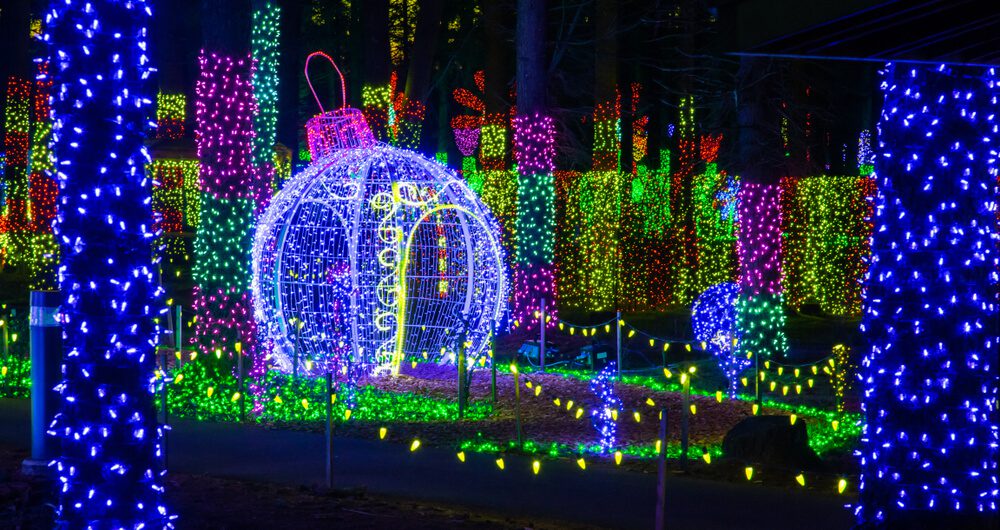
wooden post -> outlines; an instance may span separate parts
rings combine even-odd
[[[540,300],[540,315],[539,319],[540,331],[539,354],[540,368],[543,373],[546,368],[545,354],[546,326],[546,301],[543,296]]]
[[[325,470],[326,488],[332,488],[333,482],[333,422],[332,415],[333,411],[332,402],[333,388],[332,373],[327,372],[326,377],[326,452]]]
[[[666,516],[665,512],[666,496],[666,479],[667,475],[666,468],[667,431],[668,427],[667,422],[667,412],[665,408],[660,408],[660,427],[659,431],[660,449],[658,456],[658,471],[657,494],[656,513],[655,530],[664,530],[666,527]]]

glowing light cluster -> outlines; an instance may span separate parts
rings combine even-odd
[[[149,157],[142,144],[152,111],[146,25],[152,16],[145,1],[60,0],[47,13],[45,40],[52,46],[54,91],[54,148],[58,166],[60,205],[56,228],[63,256],[59,274],[63,300],[60,311],[64,344],[63,381],[56,387],[64,402],[49,431],[61,440],[61,451],[53,463],[59,491],[57,517],[63,527],[172,527],[172,517],[163,504],[163,471],[160,441],[162,434],[153,409],[154,349],[159,329],[153,318],[166,312],[152,259],[151,184],[143,168]]]
[[[647,307],[649,303],[648,281],[651,270],[647,258],[650,239],[643,229],[643,223],[641,218],[643,214],[642,199],[645,194],[645,181],[638,176],[620,175],[619,194],[623,195],[618,216],[619,266],[617,285],[615,295],[617,309],[632,311]]]
[[[199,162],[194,159],[182,159],[160,158],[152,161],[147,167],[147,171],[153,181],[153,227],[159,234],[161,273],[167,276],[179,277],[185,272],[190,270],[190,262],[193,251],[191,235],[200,225],[201,202],[199,183]]]
[[[260,173],[264,182],[270,183],[274,177],[275,166],[274,162],[278,111],[278,72],[280,53],[279,47],[281,10],[276,1],[262,2],[252,13],[251,40],[251,53],[255,66],[252,79],[253,91],[258,109],[252,120],[255,133],[253,144],[253,163]]]
[[[196,89],[199,98],[196,103],[198,128],[197,143],[200,162],[201,202],[200,222],[195,247],[194,279],[206,294],[235,287],[242,293],[248,285],[246,274],[255,208],[264,186],[258,181],[258,173],[252,164],[253,113],[256,108],[250,82],[253,71],[249,58],[236,59],[214,53],[203,52],[200,57],[201,72]]]
[[[248,199],[227,200],[213,197],[205,192],[201,198],[201,222],[195,242],[195,262],[193,273],[196,282],[206,287],[213,286],[246,288],[249,284],[246,274],[249,252],[249,244],[252,238],[252,222],[256,204]]]
[[[153,205],[154,217],[159,213],[162,217],[153,224],[154,228],[167,233],[177,233],[198,227],[200,222],[199,165],[196,159],[183,159],[161,158],[149,163],[148,170],[153,180]]]
[[[622,196],[618,192],[620,175],[612,170],[582,173],[556,172],[557,203],[562,208],[557,228],[556,255],[558,266],[558,280],[560,302],[570,306],[584,308],[596,311],[616,309],[616,290],[620,276],[618,231]]]
[[[466,172],[463,176],[471,189],[478,189],[480,198],[497,220],[501,229],[501,243],[506,256],[516,256],[516,252],[518,208],[518,176],[516,172],[508,170],[494,170],[484,171],[480,170],[473,172]],[[508,271],[508,276],[514,276],[515,260],[510,260]]]
[[[518,180],[518,207],[517,232],[518,236],[517,263],[522,265],[541,264],[551,264],[553,260],[553,234],[555,222],[554,215],[554,179],[552,174],[522,174]]]
[[[871,146],[871,130],[864,130],[859,134],[857,158],[858,174],[864,176],[869,176],[874,170],[875,155]]]
[[[161,92],[157,94],[156,111],[156,132],[157,138],[168,139],[176,139],[183,138],[185,134],[186,112],[186,96],[182,93],[167,93]]]
[[[740,285],[753,294],[763,293],[774,294],[781,292],[781,213],[780,209],[781,187],[776,185],[745,182],[741,186],[739,200],[739,237],[737,245],[740,264]]]
[[[866,344],[861,370],[864,423],[859,455],[861,468],[859,523],[866,526],[902,527],[932,524],[972,528],[990,526],[981,515],[997,515],[998,480],[997,361],[1000,337],[997,293],[998,289],[997,175],[998,77],[996,69],[889,65],[882,84],[885,97],[880,123],[875,176],[878,186],[872,241],[873,256],[863,303],[862,329]]]
[[[313,153],[313,163],[284,186],[259,222],[253,244],[253,288],[256,319],[273,347],[273,369],[314,376],[331,372],[350,385],[357,371],[397,370],[403,359],[450,359],[463,344],[472,362],[487,351],[489,334],[506,310],[507,292],[504,260],[495,221],[465,183],[445,168],[414,153],[371,141],[362,145],[332,146]],[[357,120],[331,120],[328,112],[313,119],[308,127],[358,127]],[[338,138],[340,133],[328,132],[323,135]],[[358,112],[350,108],[336,112]]]
[[[4,122],[6,133],[2,177],[0,185],[0,267],[9,267],[27,275],[30,289],[54,289],[56,284],[55,265],[58,256],[52,226],[56,211],[57,186],[51,175],[53,165],[49,146],[52,132],[49,103],[49,96],[52,84],[48,72],[48,62],[41,61],[35,82],[11,76],[7,84],[7,105]]]
[[[838,413],[845,413],[845,408],[844,400],[848,391],[854,387],[854,382],[856,379],[857,368],[852,361],[851,354],[851,349],[842,344],[838,344],[833,347],[832,352],[834,362],[833,365],[834,369],[831,373],[831,381],[836,399],[836,409]]]
[[[781,289],[781,264],[782,252],[781,229],[781,185],[743,182],[740,187],[738,214],[739,218],[737,248],[740,266],[739,283],[741,290],[741,300],[738,308],[737,325],[740,331],[740,355],[755,354],[765,358],[784,354],[787,349],[787,340],[784,333],[785,321],[783,295]]]
[[[591,412],[591,422],[598,434],[599,452],[606,454],[610,452],[615,448],[616,442],[617,423],[618,415],[622,407],[622,402],[615,392],[615,375],[617,370],[615,363],[611,362],[596,376],[590,381],[590,390],[600,401],[600,405]]]
[[[649,115],[639,115],[640,109],[640,102],[642,87],[641,83],[632,83],[630,86],[631,90],[630,109],[634,117],[632,123],[632,164],[631,171],[633,175],[638,174],[648,151],[648,136],[647,127],[649,123]]]
[[[479,148],[481,129],[483,125],[486,107],[481,96],[473,93],[467,89],[460,87],[453,91],[453,98],[460,104],[474,113],[454,116],[451,120],[450,125],[453,130],[456,145],[459,151],[463,156],[463,175],[468,181],[472,173],[476,172],[475,154]],[[474,82],[480,94],[485,92],[485,79],[483,71],[479,70],[474,75]]]
[[[193,309],[200,320],[208,320],[204,325],[195,325],[193,341],[197,346],[200,355],[210,359],[220,359],[223,355],[228,359],[235,358],[241,353],[247,354],[254,347],[253,343],[244,342],[247,338],[256,336],[256,327],[252,315],[252,304],[249,293],[239,287],[212,290],[196,287]]]
[[[367,148],[373,146],[376,141],[362,113],[356,109],[350,108],[341,108],[316,116],[309,121],[306,126],[309,155],[310,160],[314,160],[322,154],[341,149],[348,149]]]
[[[739,334],[736,315],[740,300],[740,287],[733,283],[721,283],[709,288],[697,298],[692,307],[692,323],[695,339],[706,344],[719,361],[720,366],[728,381],[728,394],[731,399],[736,399],[739,388],[740,377],[743,371],[750,366],[751,361],[737,349]]]
[[[478,149],[480,132],[480,128],[453,128],[456,145],[463,157],[473,157]]]
[[[29,223],[29,184],[28,161],[31,137],[30,132],[32,82],[15,76],[11,76],[7,81],[6,108],[4,114],[5,136],[5,161],[4,180],[5,202],[1,228],[5,239],[3,248],[4,260],[9,267],[26,268],[30,265],[31,251],[31,239]]]
[[[513,317],[526,323],[531,327],[536,320],[528,317],[541,308],[540,298],[548,299],[547,310],[549,314],[555,314],[555,292],[553,263],[554,255],[555,201],[554,179],[553,175],[555,151],[555,129],[553,120],[549,117],[536,114],[518,116],[513,120],[515,152],[519,173],[518,181],[517,260],[515,271],[515,307]]]
[[[272,181],[272,187],[274,191],[280,190],[286,181],[291,178],[292,166],[292,154],[290,150],[284,147],[280,147],[275,149],[273,161],[274,173],[274,177]]]
[[[555,147],[555,124],[551,117],[536,114],[531,116],[526,115],[518,116],[513,119],[515,156],[520,174],[525,175],[539,175],[550,174],[554,171]]]
[[[210,196],[222,199],[245,199],[258,200],[262,195],[263,191],[252,163],[252,147],[255,136],[253,124],[253,117],[257,110],[251,82],[254,70],[249,57],[235,58],[204,50],[199,56],[200,74],[196,86],[196,117],[198,130],[197,139],[198,153],[201,164],[200,176],[203,190]],[[265,196],[271,196],[269,189]]]
[[[218,361],[211,368],[220,372],[239,369],[238,357],[247,357],[252,392],[259,391],[256,382],[264,373],[264,356],[259,354],[260,348],[248,294],[249,280],[247,274],[255,215],[271,195],[270,174],[254,166],[254,115],[258,109],[252,84],[255,71],[251,56],[233,57],[203,50],[199,58],[200,72],[196,87],[196,141],[200,163],[201,202],[198,228],[194,245],[195,262],[192,274],[195,282],[193,306],[197,314],[191,340],[202,354]]]
[[[499,116],[482,126],[480,138],[480,160],[483,171],[505,171],[505,159],[507,152],[507,129],[503,123],[502,117]]]
[[[406,52],[412,49],[416,29],[419,4],[417,0],[390,0],[389,5],[389,37],[390,57],[393,65],[398,67],[404,63],[407,57]]]
[[[637,221],[640,225],[642,246],[640,250],[632,252],[641,255],[645,277],[645,282],[642,288],[646,295],[644,307],[635,307],[639,304],[622,304],[636,309],[661,308],[666,307],[673,299],[674,289],[671,262],[671,249],[674,242],[670,237],[670,228],[675,221],[673,208],[670,202],[672,181],[669,171],[670,159],[668,150],[661,150],[660,169],[648,169],[644,175],[641,171],[636,177],[642,184],[642,198],[632,204],[638,213]],[[630,277],[623,272],[623,278],[632,281],[635,277]]]
[[[700,160],[699,137],[696,133],[696,108],[693,96],[681,96],[678,105],[678,125],[668,127],[668,135],[676,135],[677,149],[671,153],[673,160],[668,159],[671,183],[669,200],[671,204],[672,222],[667,233],[667,243],[663,253],[666,257],[665,273],[670,277],[670,302],[687,306],[710,284],[698,285],[699,255],[698,229],[695,225],[695,211],[700,206],[694,203],[695,197],[692,192],[696,187],[694,181],[698,178],[698,169]],[[713,153],[713,149],[706,148],[705,154]],[[711,137],[703,137],[708,143]]]
[[[58,187],[54,177],[54,166],[50,146],[52,138],[52,127],[50,103],[52,80],[48,73],[48,62],[41,62],[34,89],[33,122],[32,138],[29,159],[30,174],[29,179],[29,194],[30,200],[29,215],[31,238],[31,264],[29,288],[36,290],[57,289],[56,267],[58,260],[58,247],[53,231],[53,225],[56,215],[56,204],[58,193]]]
[[[870,248],[872,201],[875,191],[874,180],[865,176],[817,176],[811,177],[782,179],[783,283],[786,301],[791,307],[798,308],[809,302],[818,303],[824,313],[839,316],[860,315],[862,281],[865,275]]]
[[[364,86],[362,94],[364,115],[375,134],[379,139],[393,145],[411,149],[419,147],[424,116],[427,109],[421,101],[409,99],[404,92],[397,90],[398,76],[395,71],[390,74],[390,83],[385,86]]]
[[[719,171],[716,162],[718,146],[722,136],[702,138],[701,147],[706,164],[704,172],[692,176],[691,199],[697,261],[697,269],[687,277],[692,283],[691,288],[695,291],[702,291],[712,285],[734,281],[737,272],[736,247],[736,216],[732,214],[738,204],[738,196],[739,180]],[[714,144],[714,149],[706,150],[708,144]]]
[[[593,114],[594,126],[593,167],[594,171],[620,171],[621,145],[621,95],[617,91],[614,100],[599,103],[595,106]]]

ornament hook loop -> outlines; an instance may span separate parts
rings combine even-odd
[[[308,70],[310,60],[316,56],[322,57],[328,60],[335,70],[340,78],[341,86],[342,103],[341,108],[346,108],[346,85],[344,77],[332,57],[321,51],[317,51],[308,55],[305,62],[304,72],[307,83],[318,106],[321,114],[325,112],[323,107],[310,79]]]

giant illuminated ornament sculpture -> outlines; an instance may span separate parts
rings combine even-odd
[[[449,359],[463,344],[471,362],[487,351],[489,336],[507,310],[507,284],[497,222],[466,184],[448,169],[417,154],[376,142],[360,110],[344,107],[328,112],[322,112],[306,124],[312,164],[286,184],[259,221],[254,239],[252,288],[256,320],[273,347],[271,363],[279,371],[314,376],[331,373],[349,380],[360,371],[397,373],[401,362],[410,357]]]

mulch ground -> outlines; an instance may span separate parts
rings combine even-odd
[[[587,382],[555,374],[534,373],[521,378],[521,415],[524,438],[541,443],[559,442],[571,445],[597,443],[597,434],[591,423],[591,411],[602,406]],[[388,439],[404,442],[418,436],[423,444],[439,446],[453,446],[464,440],[488,440],[502,443],[515,439],[516,426],[514,376],[500,372],[497,377],[498,401],[489,419],[433,423],[397,421],[388,424]],[[615,390],[623,406],[618,422],[617,445],[653,445],[658,437],[658,412],[661,407],[666,408],[668,419],[668,440],[679,442],[683,396],[675,392],[656,392],[638,385],[615,384]],[[695,405],[696,414],[689,417],[689,441],[692,447],[718,444],[732,427],[752,414],[752,406],[749,402],[724,400],[720,403],[714,398],[692,395],[689,403]],[[371,378],[363,382],[389,392],[408,392],[455,401],[458,385],[453,377],[432,377],[408,375],[405,370],[400,376]],[[474,373],[470,387],[471,401],[487,401],[491,399],[490,376],[488,369]],[[382,425],[351,421],[337,426],[338,434],[346,436],[375,437]],[[290,427],[308,430],[323,430],[322,423],[309,422],[296,425],[280,424],[281,428]],[[775,414],[789,414],[785,411],[766,409],[762,413]],[[581,407],[585,412],[577,419],[576,410]],[[543,389],[539,394],[534,393],[538,385]],[[635,421],[634,412],[639,412],[639,422]],[[525,386],[527,381],[532,382],[532,389]],[[646,399],[651,399],[655,405],[650,406]],[[559,399],[560,405],[555,405],[554,399]],[[566,410],[570,400],[573,406]]]

